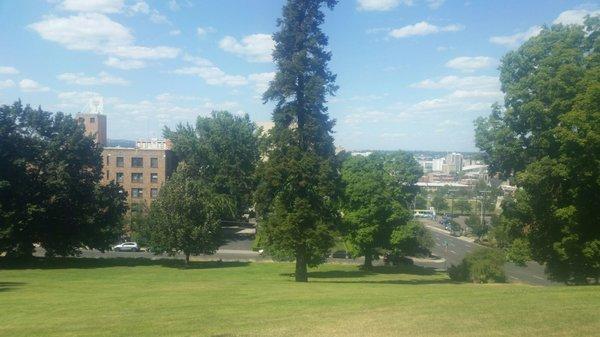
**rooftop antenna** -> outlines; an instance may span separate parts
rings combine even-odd
[[[103,97],[100,96],[96,97],[90,98],[86,106],[83,110],[83,113],[90,114],[103,114],[104,110],[103,101]]]

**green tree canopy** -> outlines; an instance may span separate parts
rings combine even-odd
[[[234,115],[226,111],[213,111],[210,117],[198,117],[195,126],[179,124],[174,131],[165,127],[164,136],[173,142],[173,149],[178,158],[188,163],[188,169],[196,171],[216,192],[228,195],[234,203],[235,209],[233,216],[237,219],[247,212],[252,205],[252,196],[257,184],[255,171],[260,157],[259,148],[258,130],[256,125],[249,119],[248,115],[240,116]]]
[[[433,198],[431,203],[432,207],[434,207],[437,213],[438,212],[449,209],[448,208],[448,204],[445,198],[442,194],[438,193],[436,193]]]
[[[39,243],[45,250],[48,256],[78,254],[81,246],[105,250],[118,239],[122,231],[122,215],[126,212],[125,195],[115,183],[101,185],[102,169],[101,151],[92,138],[85,135],[83,126],[67,115],[36,110],[17,102],[10,106],[0,106],[0,250],[14,256],[31,256],[34,250],[33,243]]]
[[[335,77],[327,67],[332,55],[327,49],[328,38],[319,27],[324,21],[323,5],[333,8],[337,0],[288,0],[283,8],[283,18],[278,20],[279,31],[274,34],[275,48],[273,56],[277,71],[274,79],[263,96],[265,101],[271,101],[276,105],[273,114],[274,127],[270,130],[266,156],[267,160],[260,169],[261,181],[258,191],[257,210],[261,217],[260,231],[267,251],[274,257],[296,260],[295,281],[307,281],[307,266],[322,263],[334,243],[333,234],[339,216],[336,207],[339,190],[339,167],[331,134],[334,123],[327,114],[326,97],[336,92]]]
[[[553,279],[566,282],[585,283],[590,278],[600,278],[600,225],[600,123],[600,18],[587,18],[585,27],[556,25],[545,29],[538,35],[504,57],[500,68],[502,88],[505,94],[505,106],[494,105],[490,116],[476,120],[476,144],[483,152],[492,172],[513,179],[520,188],[515,195],[515,205],[503,213],[502,226],[509,226],[502,232],[510,233],[512,238],[522,237],[527,239],[533,259],[546,265],[546,270]]]
[[[351,244],[356,250],[355,255],[365,257],[364,266],[368,268],[372,266],[372,260],[378,258],[378,250],[383,249],[392,249],[390,239],[393,232],[406,225],[412,217],[409,207],[416,193],[415,184],[422,173],[421,168],[412,156],[401,153],[386,154],[374,153],[367,157],[357,156],[347,159],[342,166],[342,180],[345,186],[342,208],[344,221],[346,225],[345,231]]]
[[[458,210],[463,214],[471,211],[471,205],[469,201],[465,199],[457,199],[454,204],[454,208]]]
[[[213,254],[223,242],[221,231],[221,216],[233,212],[232,202],[227,195],[215,192],[198,174],[194,168],[182,163],[160,190],[158,198],[151,205],[148,221],[140,224],[148,227],[141,229],[141,234],[147,239],[151,251],[156,254],[164,253],[173,255],[183,251],[187,264],[191,255],[208,254]]]

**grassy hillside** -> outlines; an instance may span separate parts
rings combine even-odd
[[[41,259],[26,267],[15,267],[0,259],[0,336],[282,336],[427,336],[436,335],[459,336],[590,336],[600,332],[600,287],[538,287],[509,284],[474,285],[450,283],[445,275],[416,267],[376,269],[372,274],[359,271],[356,266],[326,265],[311,271],[309,284],[296,284],[292,280],[293,265],[274,263],[235,263],[195,262],[189,269],[182,269],[179,261],[66,259],[51,262]]]

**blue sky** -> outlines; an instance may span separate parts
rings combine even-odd
[[[269,121],[272,106],[262,104],[261,94],[275,70],[269,54],[273,46],[270,36],[274,31],[284,0],[175,0],[168,1],[108,0],[0,0],[0,104],[9,104],[18,99],[35,106],[40,105],[46,110],[73,113],[83,110],[89,100],[102,96],[109,123],[109,139],[132,139],[160,136],[162,127],[190,121],[215,109],[249,114],[255,122]],[[597,2],[546,0],[515,1],[415,0],[342,0],[333,12],[328,12],[323,29],[329,36],[333,57],[331,68],[338,76],[339,93],[329,103],[331,116],[337,120],[335,131],[336,145],[355,150],[361,149],[475,151],[472,122],[477,116],[488,115],[491,103],[503,100],[499,88],[497,67],[502,55],[538,33],[541,25],[554,23],[577,24],[585,14],[600,15]]]

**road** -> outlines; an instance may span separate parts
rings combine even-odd
[[[453,237],[439,225],[432,221],[420,220],[430,229],[436,243],[431,252],[438,258],[430,259],[413,258],[415,264],[425,267],[432,267],[437,269],[444,270],[452,264],[459,264],[467,253],[481,246],[464,237]],[[271,260],[269,258],[251,250],[254,235],[247,228],[234,226],[225,228],[225,235],[227,242],[213,255],[207,255],[193,256],[192,260],[253,261]],[[520,267],[510,263],[505,264],[505,269],[509,282],[537,285],[549,285],[554,284],[546,279],[543,266],[531,261],[526,267]],[[149,252],[116,252],[112,251],[102,252],[95,250],[82,250],[81,257],[94,258],[137,258],[160,259],[164,258],[179,259],[184,259],[182,253],[174,256],[160,255],[155,255]],[[351,259],[330,258],[330,262],[357,264],[363,263],[363,258]],[[43,256],[44,251],[39,248],[35,255]],[[447,242],[447,250],[445,247]]]
[[[438,224],[430,220],[421,220],[430,230],[433,235],[435,241],[435,245],[432,249],[432,253],[440,259],[434,260],[415,259],[415,264],[443,269],[453,264],[456,265],[460,263],[466,254],[477,248],[482,246],[465,237],[453,237]],[[549,285],[554,284],[546,278],[543,266],[534,262],[530,262],[524,267],[517,266],[512,263],[506,263],[505,270],[509,282],[524,283],[535,285]]]

